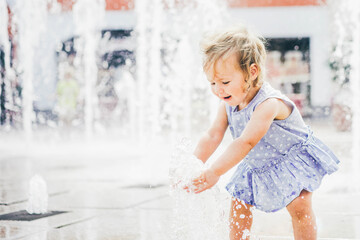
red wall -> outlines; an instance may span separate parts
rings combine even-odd
[[[314,6],[321,5],[325,4],[326,0],[225,0],[229,2],[229,6],[234,8],[239,7],[268,7],[289,6]],[[126,10],[133,9],[135,0],[106,0],[106,10]],[[63,5],[62,6],[63,11],[71,10],[73,4],[74,4],[75,0],[56,0]]]
[[[321,5],[325,4],[326,0],[269,0],[227,0],[229,3],[230,7],[269,7],[290,6],[314,6]]]
[[[134,0],[106,0],[106,10],[126,10],[133,9],[134,4]],[[62,10],[64,11],[68,11],[72,9],[72,6],[75,2],[75,0],[57,0],[58,2],[62,4]]]

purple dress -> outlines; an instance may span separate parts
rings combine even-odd
[[[236,107],[226,106],[228,122],[231,133],[234,139],[240,136],[256,107],[265,100],[271,98],[277,98],[289,103],[293,106],[293,110],[289,117],[283,120],[274,120],[266,134],[238,165],[236,170],[230,181],[226,187],[227,191],[234,197],[247,203],[255,206],[256,208],[266,212],[273,212],[282,209],[298,196],[303,189],[311,192],[318,188],[324,175],[333,173],[337,170],[339,161],[329,148],[313,135],[311,130],[304,122],[298,110],[292,101],[278,91],[273,89],[268,83],[264,82],[258,93],[244,109],[238,111]]]

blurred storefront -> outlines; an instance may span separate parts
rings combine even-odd
[[[261,0],[257,1],[249,0],[228,0],[229,6],[227,20],[230,24],[246,24],[260,33],[267,39],[268,58],[267,67],[267,79],[271,84],[285,92],[298,106],[304,116],[313,117],[328,115],[333,93],[331,89],[332,83],[328,64],[330,48],[330,18],[328,9],[325,1],[315,0]],[[132,85],[130,78],[135,78],[136,54],[136,41],[133,33],[136,26],[135,0],[106,0],[106,12],[102,26],[100,46],[97,52],[98,58],[97,65],[98,69],[97,94],[102,116],[108,116],[112,114],[126,115],[127,108],[120,109],[115,106],[122,104],[127,104],[127,99],[118,95],[125,96],[117,78],[121,78],[124,69],[132,75],[127,77],[127,85]],[[58,0],[48,4],[49,11],[55,12],[49,15],[47,21],[47,33],[42,36],[43,44],[35,57],[40,59],[52,52],[53,57],[48,59],[48,66],[53,69],[46,77],[46,84],[37,84],[34,90],[36,97],[33,105],[38,118],[59,121],[59,112],[57,112],[56,87],[63,76],[69,76],[76,53],[74,49],[74,42],[77,36],[73,18],[71,13],[75,0]],[[13,39],[12,44],[13,54],[16,59],[16,40]],[[83,103],[79,92],[79,98],[76,107],[81,109]],[[82,119],[81,111],[77,111],[78,115],[73,118]],[[175,1],[181,6],[183,1]],[[12,0],[8,2],[11,10]],[[126,117],[120,121],[126,122]]]

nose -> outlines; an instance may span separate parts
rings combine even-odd
[[[216,94],[219,95],[223,94],[224,92],[224,90],[220,85],[216,84],[215,86],[215,90],[214,88]]]

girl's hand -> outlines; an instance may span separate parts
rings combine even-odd
[[[207,169],[198,177],[193,180],[192,183],[194,187],[194,193],[200,193],[214,186],[218,181],[220,177],[221,176],[216,175],[212,169]]]

